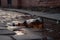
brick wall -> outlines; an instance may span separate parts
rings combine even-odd
[[[22,6],[25,7],[37,6],[37,4],[39,0],[22,0]]]
[[[56,6],[54,7],[59,6],[60,6],[60,0],[54,0],[52,1],[53,0],[49,1],[45,0],[47,1],[43,0],[44,1],[36,0],[21,0],[22,4],[21,6],[23,7],[27,7],[36,6],[43,6],[47,7],[45,6],[51,7]]]
[[[22,7],[30,7],[30,0],[22,0]]]
[[[17,8],[18,4],[18,0],[12,0],[12,6],[13,8]]]
[[[3,7],[7,7],[8,6],[7,1],[8,0],[1,0],[1,6]]]
[[[18,6],[21,7],[19,6],[24,7],[30,7],[35,6],[33,7],[38,6],[42,6],[47,7],[45,6],[49,7],[53,7],[60,6],[60,0],[52,0],[54,1],[50,0],[12,0],[12,6],[13,8],[17,8]],[[7,0],[1,0],[1,6],[4,7],[8,7]]]

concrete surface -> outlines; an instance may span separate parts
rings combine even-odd
[[[19,36],[15,35],[13,36],[15,39],[20,40],[24,40],[25,38],[25,40],[29,39],[27,40],[32,39],[41,39],[42,37],[33,33],[29,30],[24,28],[21,29],[25,31],[25,34],[23,35],[17,35]]]
[[[60,20],[60,14],[58,13],[49,13],[39,12],[26,10],[14,9],[7,9],[7,10],[20,12],[29,14],[39,16],[49,18],[57,20]]]
[[[25,14],[22,14],[26,12],[27,13],[34,15],[34,13],[37,14],[38,16],[40,16],[40,12],[39,13],[38,12],[30,12],[30,11],[25,11],[25,10],[17,10],[17,11],[15,9],[7,9],[7,10],[4,10],[4,9],[0,9],[0,22],[2,24],[2,26],[0,25],[1,27],[3,26],[3,28],[0,28],[4,30],[0,30],[0,35],[2,37],[1,35],[6,35],[7,36],[7,33],[8,35],[12,35],[12,38],[17,40],[30,40],[30,39],[39,39],[40,40],[42,37],[41,33],[38,32],[33,32],[32,29],[27,29],[27,28],[24,28],[25,31],[26,31],[26,34],[21,36],[21,35],[12,35],[14,32],[13,31],[9,31],[10,30],[4,29],[5,26],[6,26],[7,23],[9,22],[11,22],[16,20],[18,21],[18,20],[21,21],[23,18],[21,18],[21,15],[25,15]],[[46,16],[45,14],[41,14],[43,17],[44,15]],[[16,16],[18,16],[18,19],[15,18]],[[6,37],[6,40],[7,40],[8,37]],[[23,13],[19,13],[19,12],[23,12]],[[12,40],[10,38],[8,40]],[[6,36],[3,36],[3,38]],[[4,40],[4,39],[1,39],[1,40]],[[9,12],[8,10],[10,10]],[[15,10],[16,12],[14,12]],[[18,13],[17,11],[19,11]],[[11,37],[11,36],[8,36]],[[38,14],[37,14],[38,13]],[[56,16],[56,15],[55,16]],[[59,16],[58,16],[59,17]],[[59,18],[58,19],[59,19]],[[5,25],[4,24],[5,24]],[[4,25],[4,26],[3,25]]]
[[[10,31],[6,29],[7,30],[0,30],[0,35],[13,35],[16,34],[12,31]]]
[[[8,36],[6,36],[0,35],[0,40],[14,40]]]

